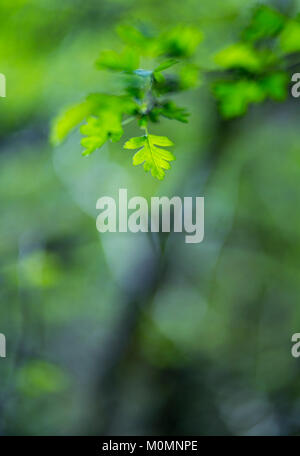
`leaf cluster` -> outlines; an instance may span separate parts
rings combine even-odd
[[[259,103],[269,98],[275,101],[283,101],[288,93],[289,76],[287,70],[287,61],[289,55],[300,51],[300,22],[296,19],[290,19],[264,4],[255,9],[249,24],[242,32],[239,41],[227,47],[216,54],[214,59],[216,64],[226,72],[215,81],[212,88],[214,96],[218,99],[221,114],[226,118],[230,118],[243,115],[251,103]]]
[[[124,23],[116,29],[122,42],[118,50],[106,50],[101,53],[95,64],[98,70],[108,72],[112,78],[117,78],[119,90],[115,93],[95,93],[88,96],[84,101],[69,108],[56,118],[52,130],[52,142],[57,145],[68,135],[71,130],[79,125],[82,136],[83,155],[87,156],[99,149],[108,141],[117,142],[123,137],[125,124],[134,120],[143,131],[141,136],[132,138],[125,143],[125,149],[141,148],[133,157],[133,165],[143,164],[145,171],[150,171],[153,176],[162,180],[174,157],[172,153],[158,146],[170,146],[174,144],[165,136],[155,136],[149,133],[150,123],[158,123],[164,118],[186,123],[190,114],[185,107],[178,106],[173,99],[173,95],[182,91],[196,88],[202,79],[200,73],[204,71],[196,61],[196,50],[204,36],[196,27],[178,26],[162,33],[157,33],[151,28],[144,26],[137,28]],[[260,5],[254,9],[248,25],[242,30],[239,40],[217,53],[213,58],[218,70],[212,82],[212,94],[217,100],[221,115],[225,118],[231,118],[243,115],[250,104],[262,102],[267,99],[282,101],[286,98],[289,79],[287,62],[300,51],[300,21],[298,17],[290,19],[268,6]]]

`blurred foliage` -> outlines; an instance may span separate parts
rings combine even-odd
[[[299,42],[297,31],[300,26],[297,22],[292,20],[267,6],[262,5],[255,9],[251,21],[242,34],[242,41],[226,48],[217,54],[215,58],[216,63],[227,70],[232,70],[233,74],[230,81],[217,81],[214,86],[214,93],[220,103],[221,112],[226,119],[244,114],[251,103],[258,103],[270,98],[276,101],[284,101],[288,94],[289,75],[288,71],[291,65],[287,58],[287,54],[292,54],[298,50]]]
[[[37,396],[45,394],[53,394],[61,391],[67,387],[67,382],[64,374],[58,367],[44,361],[39,361],[35,360],[28,363],[22,368],[19,370],[17,382],[18,388],[20,392],[27,396]]]

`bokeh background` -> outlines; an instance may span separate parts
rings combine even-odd
[[[61,146],[54,148],[48,143],[51,121],[64,106],[82,100],[88,92],[105,91],[110,84],[109,76],[96,70],[93,64],[102,49],[116,48],[119,42],[114,28],[121,22],[149,22],[160,30],[173,25],[191,25],[201,28],[205,36],[197,57],[205,67],[215,69],[210,56],[236,39],[257,2],[252,0],[187,0],[183,2],[147,0],[0,0],[0,71],[7,77],[7,98],[0,99],[0,287],[0,331],[7,337],[7,359],[0,359],[0,435],[292,435],[300,433],[300,361],[291,356],[291,335],[300,331],[300,178],[299,101],[290,97],[283,103],[268,102],[251,108],[247,115],[223,126],[206,80],[199,89],[178,96],[177,100],[191,111],[191,121],[186,125],[166,120],[154,128],[154,132],[165,134],[175,142],[176,161],[162,183],[140,168],[132,168],[130,154],[118,144],[107,145],[87,159],[81,156],[80,136],[75,132]],[[185,244],[182,235],[171,235],[162,240],[143,234],[98,234],[95,224],[97,199],[105,195],[116,196],[119,188],[127,188],[130,196],[205,196],[205,241],[200,244]],[[300,12],[300,1],[265,2],[290,15]],[[140,134],[134,125],[125,132],[127,136]]]

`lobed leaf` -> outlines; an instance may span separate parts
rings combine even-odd
[[[84,148],[83,155],[87,156],[104,145],[105,142],[109,139],[114,142],[119,141],[123,133],[122,123],[121,125],[122,118],[120,114],[112,111],[103,111],[98,118],[92,117],[88,118],[87,123],[81,127],[80,132],[87,137],[81,139],[81,143]]]
[[[61,143],[71,131],[74,128],[86,118],[92,112],[94,105],[92,101],[87,99],[85,101],[67,108],[55,119],[52,125],[50,137],[50,140],[53,145],[57,145]]]
[[[165,173],[164,169],[170,169],[170,164],[169,162],[175,159],[174,155],[169,151],[156,146],[169,146],[173,145],[172,141],[166,137],[153,135],[146,135],[144,136],[132,138],[124,144],[124,148],[129,149],[135,149],[141,147],[141,149],[133,156],[133,165],[136,166],[143,163],[144,171],[151,171],[152,176],[160,180],[164,179]]]

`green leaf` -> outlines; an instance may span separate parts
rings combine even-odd
[[[87,156],[104,145],[105,142],[109,139],[114,142],[119,141],[123,134],[122,121],[122,117],[120,113],[107,110],[100,113],[98,118],[93,117],[89,117],[86,124],[82,126],[80,130],[82,134],[87,136],[81,140],[81,145],[86,149],[83,151],[83,155]]]
[[[260,77],[256,80],[248,79],[242,79],[235,81],[220,81],[215,83],[213,87],[213,92],[219,103],[221,113],[226,118],[236,117],[244,114],[251,103],[258,103],[263,101],[267,98],[277,101],[282,101],[286,98],[288,91],[289,78],[287,73],[283,72],[274,72]]]
[[[129,73],[125,74],[124,74],[121,82],[123,85],[124,89],[131,98],[132,99],[142,100],[145,96],[145,92],[150,85],[151,83],[151,78],[142,78],[135,73],[127,74]]]
[[[178,63],[178,61],[174,59],[168,59],[160,64],[160,65],[155,68],[154,72],[160,72],[165,70]]]
[[[154,114],[161,115],[165,117],[170,119],[174,119],[187,124],[188,120],[189,112],[184,108],[177,106],[175,102],[171,101],[167,101],[159,106]]]
[[[160,83],[158,84],[163,84],[165,81],[165,77],[162,75],[163,74],[157,71],[154,71],[153,76],[156,82]]]
[[[51,130],[50,140],[53,145],[57,145],[61,143],[71,131],[74,128],[81,122],[89,115],[91,114],[94,104],[92,101],[87,99],[85,101],[67,108],[54,120]]]
[[[165,147],[174,145],[171,140],[164,136],[148,135],[132,138],[124,144],[124,148],[131,149],[142,148],[133,156],[133,165],[135,166],[144,163],[143,168],[144,166],[145,171],[151,171],[152,176],[160,180],[164,179],[165,173],[164,169],[170,169],[170,165],[169,162],[175,159],[174,155],[170,151],[156,147],[159,146]]]
[[[246,80],[232,81],[223,81],[215,83],[213,87],[213,92],[219,102],[220,110],[224,118],[230,118],[242,115],[245,113],[250,103],[257,103],[263,101],[265,97],[264,89],[255,81],[244,79]]]
[[[139,64],[139,58],[137,53],[133,49],[127,48],[121,53],[111,50],[103,51],[100,56],[96,63],[96,67],[101,70],[122,71],[131,72],[138,68]]]
[[[87,98],[93,105],[92,115],[87,119],[87,123],[83,125],[80,130],[86,137],[81,140],[81,143],[84,147],[83,155],[89,155],[97,149],[103,146],[106,141],[110,139],[113,142],[119,141],[123,133],[122,122],[123,115],[133,115],[137,112],[138,108],[135,102],[129,96],[119,96],[96,93],[91,95]]]
[[[285,100],[288,94],[288,90],[289,78],[287,73],[281,72],[276,72],[278,73],[273,73],[266,76],[262,78],[259,82],[260,85],[263,89],[266,96],[276,101],[281,101]]]
[[[97,115],[102,111],[113,111],[119,113],[131,115],[137,110],[136,104],[129,96],[116,96],[99,93],[95,93],[89,95],[85,101],[67,108],[55,119],[52,125],[50,137],[51,142],[53,145],[57,145],[61,143],[71,131],[73,129],[89,116],[93,115]]]
[[[128,24],[122,24],[117,27],[117,31],[119,35],[123,42],[132,48],[134,48],[141,52],[145,55],[155,55],[157,52],[158,45],[156,37],[150,31],[140,30],[140,29]]]
[[[83,135],[87,136],[81,140],[81,145],[86,149],[81,153],[86,156],[87,156],[99,148],[103,146],[108,139],[108,133],[107,129],[103,124],[99,118],[91,117],[87,119],[87,124],[83,125],[80,130]]]
[[[154,79],[159,83],[164,83],[165,79],[165,78],[161,72],[169,68],[178,63],[178,61],[174,59],[169,59],[164,62],[163,62],[158,66],[154,69],[153,74]]]
[[[220,66],[227,69],[240,68],[250,71],[255,72],[259,71],[261,67],[261,60],[255,50],[251,46],[244,43],[238,43],[230,46],[224,49],[215,55],[215,62]]]
[[[186,58],[192,56],[195,52],[198,45],[202,40],[203,36],[202,32],[198,29],[194,27],[181,26],[177,26],[168,32],[161,35],[159,41],[161,49],[161,53],[170,57],[177,58]]]
[[[300,51],[300,22],[290,20],[287,24],[283,30],[279,37],[279,42],[281,49],[284,53],[292,53]]]
[[[285,22],[284,16],[275,10],[265,5],[261,5],[255,10],[250,24],[245,30],[243,34],[243,38],[248,41],[254,42],[265,38],[269,38],[277,35],[283,27]]]
[[[134,149],[145,146],[144,145],[146,136],[142,136],[138,137],[134,137],[129,140],[124,144],[124,148],[129,149]]]

